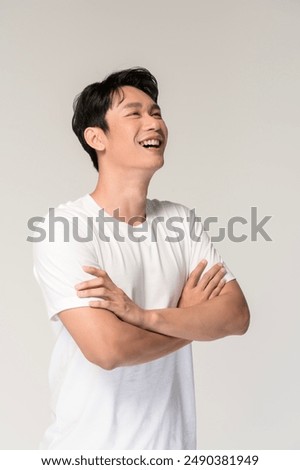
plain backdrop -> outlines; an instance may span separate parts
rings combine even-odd
[[[147,67],[159,80],[161,108],[169,129],[169,143],[163,168],[154,177],[148,196],[184,203],[203,217],[216,216],[220,221],[212,227],[212,236],[234,216],[244,217],[248,223],[236,226],[236,235],[247,234],[247,240],[237,243],[227,237],[216,246],[242,286],[252,311],[252,323],[247,335],[194,345],[199,449],[300,449],[299,310],[299,160],[300,2],[296,0],[192,0],[179,1],[100,0],[0,0],[1,67],[1,140],[1,283],[0,356],[1,360],[0,417],[0,449],[35,449],[49,420],[49,400],[47,376],[53,338],[41,293],[32,275],[32,245],[25,240],[30,233],[26,224],[30,217],[45,214],[48,208],[79,197],[95,188],[97,174],[71,130],[72,100],[87,84],[100,80],[113,71],[137,65]],[[250,207],[257,207],[258,220],[267,215],[273,216],[264,227],[273,241],[267,241],[259,234],[256,241],[251,239]]]

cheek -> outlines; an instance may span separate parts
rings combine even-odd
[[[166,139],[166,143],[168,139],[168,129],[165,123],[164,123],[163,128],[164,128],[164,132]]]
[[[164,120],[162,118],[161,125],[161,126],[164,131],[165,135],[168,135],[168,129],[166,124]]]
[[[113,147],[118,147],[126,145],[126,142],[130,141],[129,140],[130,134],[129,130],[124,126],[113,126],[115,127],[111,129],[110,136],[110,146]]]

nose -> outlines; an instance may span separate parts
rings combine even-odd
[[[145,116],[144,121],[144,126],[146,130],[157,130],[161,128],[161,124],[160,120],[149,114]]]

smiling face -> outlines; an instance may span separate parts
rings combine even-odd
[[[101,167],[101,158],[105,159],[105,165],[114,166],[131,169],[147,169],[153,172],[162,166],[164,162],[164,152],[167,142],[168,130],[162,118],[159,106],[145,93],[139,89],[129,86],[123,86],[120,93],[115,93],[112,104],[106,115],[106,120],[109,127],[109,131],[101,134],[104,148],[100,160]]]

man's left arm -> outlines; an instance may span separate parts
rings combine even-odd
[[[179,307],[173,308],[151,309],[143,309],[133,302],[121,289],[117,288],[106,273],[100,273],[97,280],[105,291],[105,299],[90,302],[90,307],[103,308],[111,311],[122,320],[143,329],[187,340],[209,341],[232,335],[242,335],[247,331],[249,324],[249,309],[244,296],[236,280],[232,280],[226,283],[219,294],[199,303],[183,307],[179,302]],[[89,295],[90,291],[86,291],[85,295]]]
[[[242,335],[247,331],[250,319],[249,309],[244,296],[236,280],[233,280],[226,283],[219,295],[202,303],[184,308],[173,308],[146,310],[142,312],[138,310],[122,317],[124,321],[135,322],[136,326],[153,331],[190,340],[207,341],[213,340],[232,335]]]

